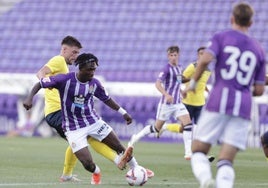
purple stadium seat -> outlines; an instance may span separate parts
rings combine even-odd
[[[27,70],[33,73],[45,63],[50,57],[59,53],[60,43],[61,38],[68,34],[73,35],[80,39],[84,47],[83,50],[93,52],[105,60],[100,64],[105,72],[110,72],[118,71],[120,75],[113,78],[117,81],[125,81],[124,71],[145,71],[149,74],[127,74],[127,81],[144,81],[142,80],[155,81],[148,78],[151,72],[159,71],[164,63],[167,61],[165,51],[168,46],[176,44],[180,46],[182,50],[180,61],[185,66],[196,57],[196,49],[201,45],[205,44],[213,32],[226,27],[229,23],[229,13],[232,3],[231,1],[218,1],[212,4],[210,1],[198,1],[192,0],[177,2],[179,1],[119,1],[113,0],[105,1],[83,0],[62,0],[54,1],[42,0],[38,1],[34,0],[22,1],[0,17],[0,23],[1,39],[0,48],[2,60],[7,61],[0,64],[0,72],[25,72],[24,66],[18,66],[17,58],[14,58],[14,54],[20,54],[23,62],[27,62]],[[252,2],[257,13],[256,18],[257,21],[252,29],[252,33],[256,33],[256,38],[260,40],[267,47],[267,27],[263,27],[262,23],[266,23],[266,8],[268,4],[265,0]],[[5,66],[7,62],[10,66]],[[38,61],[35,60],[39,57]]]

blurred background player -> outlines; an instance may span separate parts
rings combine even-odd
[[[198,82],[195,92],[190,92],[184,97],[182,101],[186,107],[194,124],[195,125],[196,125],[200,115],[202,109],[206,101],[206,99],[205,92],[209,92],[208,88],[207,87],[207,83],[210,77],[211,73],[211,71],[207,68],[203,73],[201,77]],[[186,67],[187,68],[183,71],[183,75],[186,79],[190,80],[190,79],[193,75],[196,69],[198,59],[203,55],[205,48],[206,47],[199,47],[197,51],[197,61],[192,63]],[[186,82],[186,88],[189,83],[190,82]]]
[[[61,43],[61,48],[60,55],[55,56],[50,59],[37,73],[37,77],[40,79],[45,77],[52,76],[59,74],[65,74],[69,72],[68,65],[72,65],[75,60],[79,54],[80,50],[82,47],[81,43],[73,36],[66,36]],[[62,128],[62,124],[61,107],[59,94],[57,89],[47,88],[49,89],[45,89],[45,96],[44,94],[45,100],[45,118],[48,125],[55,129],[62,138],[67,139]],[[73,169],[77,162],[77,158],[73,153],[69,145],[66,150],[65,155],[64,166],[62,175],[59,180],[63,182],[68,181],[81,181],[77,177],[73,176]],[[90,137],[89,137],[88,141],[93,149],[97,152],[102,155],[106,158],[115,163],[117,163],[119,159],[116,157],[117,155],[113,150],[104,144]],[[94,184],[94,180],[92,176],[92,184]]]
[[[195,92],[189,92],[182,100],[183,103],[187,109],[190,115],[193,124],[196,125],[201,112],[203,106],[204,106],[206,99],[205,92],[209,92],[208,88],[207,87],[207,83],[210,77],[211,73],[211,71],[207,68],[203,73],[201,77],[198,82]],[[197,62],[204,52],[205,48],[203,46],[197,49],[197,61],[190,63],[183,72],[183,75],[186,86],[189,85],[189,81],[191,77],[192,77],[195,71],[197,64]],[[183,129],[182,128],[180,124],[176,123],[165,123],[162,128],[157,135],[157,137],[161,137],[160,136],[163,132],[163,131],[167,130],[172,132],[181,133]],[[212,162],[215,158],[212,156],[208,156],[209,161]],[[193,127],[193,133],[194,135],[194,130],[195,126],[194,126]]]
[[[32,101],[35,94],[42,88],[56,88],[59,92],[61,102],[62,114],[62,127],[71,148],[86,170],[92,173],[95,180],[94,184],[101,184],[101,174],[100,169],[94,162],[88,147],[88,142],[87,140],[88,136],[92,137],[99,141],[104,143],[111,148],[118,154],[125,153],[119,160],[118,165],[120,169],[124,168],[127,162],[131,169],[138,165],[137,161],[132,155],[132,148],[128,148],[126,152],[124,147],[120,142],[117,136],[111,127],[107,123],[103,121],[94,108],[94,97],[98,98],[108,106],[122,114],[128,125],[131,124],[132,120],[131,116],[110,97],[98,79],[94,78],[95,71],[98,65],[98,58],[92,54],[82,54],[77,57],[76,63],[79,67],[79,71],[42,78],[32,89],[24,103],[24,107],[28,110],[32,107]],[[150,171],[152,176],[153,171]]]
[[[268,162],[268,131],[267,131],[262,135],[261,136],[261,142],[263,151],[265,156]],[[266,76],[266,85],[268,85],[268,73]]]
[[[181,86],[183,79],[181,67],[179,64],[179,52],[180,50],[178,46],[170,46],[167,50],[167,54],[168,62],[160,73],[155,84],[155,85],[158,90],[162,95],[159,102],[156,116],[156,120],[155,125],[148,125],[143,128],[140,132],[132,136],[128,145],[131,147],[143,137],[146,135],[153,133],[158,133],[162,128],[166,121],[167,121],[173,117],[177,120],[181,122],[182,127],[183,131],[183,137],[185,150],[185,154],[184,158],[189,161],[191,157],[192,128],[192,124],[189,113],[184,105],[181,100],[180,94],[181,90]]]
[[[196,71],[188,86],[185,91],[195,90],[198,81],[210,62],[216,59],[215,64],[215,80],[207,102],[201,115],[197,125],[192,147],[193,153],[191,161],[192,169],[193,173],[202,187],[232,188],[234,186],[235,174],[233,167],[233,162],[238,151],[246,149],[248,130],[250,123],[251,114],[252,96],[259,96],[263,94],[265,81],[265,54],[259,43],[248,34],[248,30],[252,23],[252,19],[254,11],[250,4],[242,2],[234,5],[230,21],[232,28],[215,34],[210,41],[207,48],[198,63]],[[216,182],[213,180],[211,168],[206,156],[210,149],[212,144],[220,142],[221,146],[218,157],[217,167]]]

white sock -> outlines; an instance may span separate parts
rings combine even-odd
[[[199,152],[196,152],[195,154],[194,152],[191,158],[191,163],[192,171],[198,181],[199,181],[200,185],[204,185],[205,182],[211,179],[212,179],[212,175],[210,166],[210,162],[208,161],[207,156],[203,153]]]
[[[216,180],[217,188],[232,188],[234,183],[235,175],[234,168],[233,170],[232,163],[230,161],[226,160],[222,160],[217,163],[218,170],[217,171]]]
[[[192,147],[192,131],[183,131],[183,136],[185,151],[185,155],[191,156],[192,152],[191,145]]]
[[[136,161],[135,157],[131,157],[133,158],[128,162],[128,165],[131,167],[129,168],[133,168],[138,165],[137,161]]]
[[[114,160],[113,162],[117,165],[119,164],[121,157],[122,156],[117,155]]]
[[[100,173],[100,167],[99,169],[98,165],[95,164],[96,167],[94,172],[92,173],[96,174]]]
[[[148,125],[144,127],[140,132],[135,135],[136,141],[137,142],[138,141],[143,137],[153,132],[156,132],[154,126],[152,125]]]

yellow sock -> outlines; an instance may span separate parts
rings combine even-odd
[[[117,155],[117,153],[105,144],[93,138],[89,137],[88,140],[88,142],[95,151],[103,156],[109,160],[113,162],[115,162]]]
[[[182,126],[180,124],[174,123],[170,123],[172,124],[168,124],[166,125],[166,129],[171,132],[182,133]]]
[[[77,158],[73,152],[72,151],[71,147],[69,146],[68,146],[65,153],[65,158],[64,165],[63,174],[64,176],[68,176],[72,175],[73,170],[77,162]]]

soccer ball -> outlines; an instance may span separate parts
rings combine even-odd
[[[141,186],[145,184],[147,182],[148,178],[146,171],[146,169],[144,167],[140,166],[135,166],[137,167],[132,168],[127,172],[126,176],[126,180],[130,186]]]

